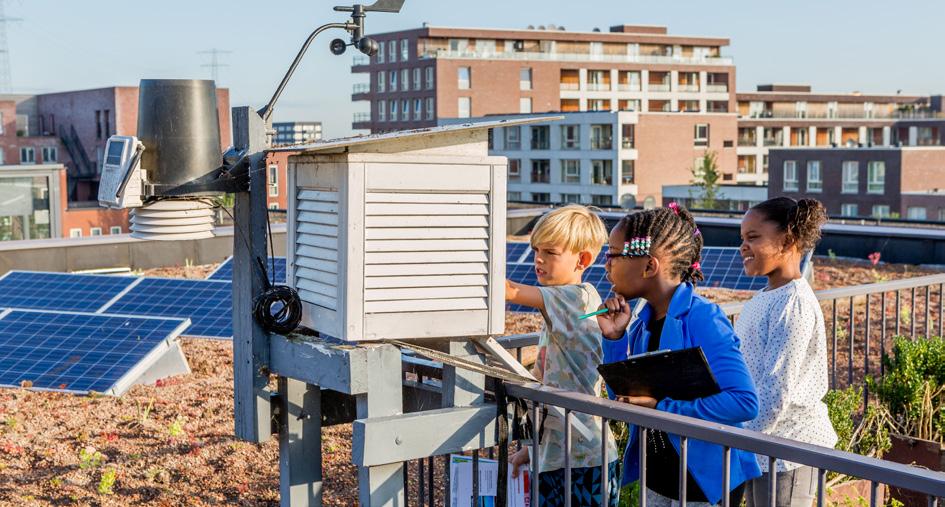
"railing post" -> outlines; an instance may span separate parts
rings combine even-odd
[[[855,342],[854,338],[855,328],[855,308],[854,304],[855,296],[850,296],[849,313],[849,345],[848,368],[848,387],[853,385],[854,377],[854,346]]]
[[[866,298],[865,323],[865,340],[864,345],[865,349],[864,358],[864,407],[868,406],[869,396],[868,386],[866,384],[866,379],[869,375],[870,355],[871,311],[870,312],[871,295],[867,293]]]
[[[609,469],[608,448],[609,426],[607,419],[602,417],[601,448],[602,461],[601,468],[601,507],[605,507],[608,506],[609,500]]]
[[[730,507],[730,477],[731,455],[731,451],[730,447],[726,446],[723,449],[723,472],[722,489],[723,493],[721,503],[721,507]]]
[[[639,464],[639,478],[640,490],[639,499],[641,507],[647,507],[646,467],[646,458],[647,436],[648,432],[647,428],[638,425]]]
[[[571,500],[572,496],[571,491],[572,487],[571,472],[571,461],[570,456],[572,435],[571,428],[571,420],[573,416],[570,409],[565,409],[565,418],[564,423],[565,427],[564,440],[565,484],[564,503],[565,507],[571,507]]]
[[[540,428],[539,419],[540,409],[541,403],[534,402],[532,410],[532,473],[531,482],[532,486],[531,493],[531,501],[530,505],[534,506],[538,506],[540,501],[540,494],[539,490],[540,484],[540,443],[539,428]]]
[[[896,336],[901,336],[901,314],[902,316],[901,307],[901,291],[897,289],[896,294],[895,310],[896,330]]]
[[[943,317],[945,317],[945,284],[940,284],[939,298],[938,307],[939,310],[938,321],[939,326],[938,331],[938,336],[941,337],[945,328],[943,325]]]
[[[916,304],[915,306],[916,298],[916,289],[914,286],[911,290],[910,323],[910,329],[911,339],[915,339],[916,323]]]
[[[931,331],[930,317],[931,303],[931,286],[927,285],[926,290],[925,319],[925,338],[929,338]]]
[[[825,507],[826,480],[826,470],[822,469],[818,469],[818,477],[817,500],[817,507]]]
[[[776,487],[776,475],[777,473],[776,458],[769,456],[768,459],[768,473],[769,477],[768,484],[768,507],[776,507],[777,494]]]
[[[686,507],[687,501],[687,480],[688,458],[688,439],[684,436],[680,436],[679,469],[679,505],[682,507]]]
[[[880,504],[878,500],[878,488],[879,484],[875,481],[871,481],[870,486],[871,486],[870,493],[870,507],[875,507]]]
[[[887,320],[886,313],[887,303],[886,305],[887,297],[887,292],[882,292],[881,303],[882,308],[881,313],[881,321],[882,327],[881,331],[880,352],[880,376],[883,376],[884,372],[884,368],[882,358],[885,354],[885,347],[887,328]]]

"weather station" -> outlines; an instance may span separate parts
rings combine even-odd
[[[372,4],[335,7],[335,11],[350,13],[348,21],[321,25],[309,35],[264,108],[236,107],[231,111],[235,145],[222,155],[213,81],[143,80],[140,85],[138,137],[112,136],[106,148],[99,198],[101,206],[131,209],[133,237],[155,241],[212,237],[215,199],[225,193],[235,194],[232,274],[235,436],[258,444],[278,435],[281,505],[321,505],[322,464],[321,433],[323,426],[353,422],[352,458],[358,469],[360,505],[405,505],[406,461],[499,445],[500,467],[506,458],[505,401],[486,401],[486,376],[521,383],[535,379],[493,339],[504,332],[507,159],[488,155],[488,129],[552,119],[530,118],[449,126],[340,139],[287,148],[272,148],[271,116],[282,93],[315,37],[329,29],[344,30],[349,38],[331,40],[328,50],[339,56],[352,46],[369,57],[378,52],[378,43],[363,32],[368,12],[399,13],[405,0],[379,0]],[[265,154],[290,149],[286,286],[276,284],[270,272]],[[418,356],[443,371],[435,383],[408,380],[403,373]]]

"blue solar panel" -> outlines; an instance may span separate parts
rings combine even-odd
[[[733,247],[709,247],[703,249],[702,256],[700,263],[706,279],[700,284],[705,287],[753,291],[763,289],[767,284],[767,277],[751,277],[745,274],[742,259],[738,249]]]
[[[273,278],[272,273],[274,264],[275,270],[275,275],[274,279],[276,284],[286,284],[286,265],[287,261],[285,257],[275,257],[267,260],[265,264],[267,273],[271,281]],[[223,262],[207,279],[212,280],[219,280],[232,281],[233,267],[232,256]]]
[[[140,362],[156,361],[166,340],[177,336],[186,324],[185,320],[108,315],[85,313],[68,313],[22,310],[13,310],[0,319],[0,385],[18,387],[28,382],[32,388],[84,393],[91,391],[120,395],[134,379],[127,377]]]
[[[508,242],[506,255],[507,259],[507,263],[513,263],[518,262],[525,251],[530,249],[530,243],[514,242]]]
[[[54,310],[65,311],[80,311],[95,312],[133,283],[137,278],[97,275],[13,271],[8,273],[0,279],[0,307]]]
[[[227,339],[232,339],[232,283],[224,281],[145,278],[105,310],[110,313],[186,318],[191,318],[192,325],[183,333],[188,336]]]

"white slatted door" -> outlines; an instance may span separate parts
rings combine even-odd
[[[487,310],[489,262],[489,202],[487,193],[455,193],[367,192],[365,203],[365,227],[364,310],[365,314],[384,314],[446,311]]]

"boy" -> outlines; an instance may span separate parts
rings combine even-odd
[[[604,224],[596,214],[581,205],[570,205],[549,212],[536,223],[530,241],[534,253],[535,271],[539,288],[506,280],[506,298],[509,302],[539,309],[544,319],[535,374],[545,385],[595,396],[601,392],[602,382],[596,368],[602,361],[601,329],[595,319],[578,319],[581,315],[598,310],[602,300],[593,285],[581,282],[584,271],[592,265],[608,237]],[[572,505],[599,506],[601,501],[600,467],[601,463],[601,419],[585,414],[574,413],[572,426],[571,459]],[[564,505],[564,428],[563,413],[549,411],[541,424],[539,492],[541,506]],[[613,438],[608,438],[610,505],[617,506],[617,453]],[[529,461],[528,448],[523,448],[509,458],[516,476],[519,467]],[[590,430],[574,431],[578,423]]]

